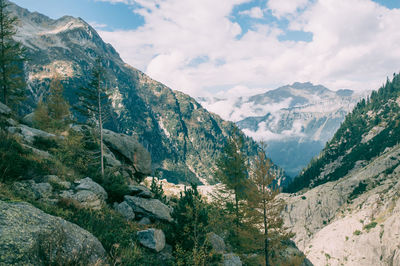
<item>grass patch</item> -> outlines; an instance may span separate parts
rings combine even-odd
[[[376,227],[377,224],[378,223],[374,221],[364,226],[363,229],[368,231]]]

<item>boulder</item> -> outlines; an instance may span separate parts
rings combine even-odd
[[[41,130],[29,127],[25,125],[19,125],[15,127],[8,127],[8,130],[10,133],[18,135],[23,138],[25,142],[29,144],[33,144],[35,137],[49,138],[53,138],[56,137],[55,135]]]
[[[36,183],[32,180],[27,180],[29,181],[15,182],[13,184],[13,188],[18,194],[23,195],[36,200],[44,198],[48,198],[53,195],[52,194],[52,186],[48,183]]]
[[[106,200],[108,197],[107,193],[102,186],[101,186],[88,177],[85,178],[75,182],[78,184],[80,184],[74,189],[78,191],[85,190],[87,190],[93,192],[98,198],[102,200]]]
[[[150,154],[134,137],[123,134],[116,133],[112,131],[104,129],[103,132],[103,140],[107,147],[111,149],[114,154],[121,156],[133,166],[135,171],[140,174],[145,175],[151,175],[151,158]]]
[[[71,182],[61,180],[58,176],[54,175],[46,175],[48,176],[44,176],[42,180],[49,183],[53,186],[56,186],[61,189],[70,189],[71,187]]]
[[[151,220],[147,217],[144,217],[140,219],[138,223],[142,225],[147,225],[151,224]]]
[[[7,106],[0,102],[0,115],[10,115],[11,113],[11,109]]]
[[[29,126],[33,126],[34,122],[34,112],[30,113],[24,116],[22,120],[22,124],[23,123]]]
[[[99,198],[96,194],[91,191],[87,190],[83,190],[75,192],[72,190],[67,190],[69,191],[64,191],[60,194],[60,198],[63,199],[70,199],[74,200],[78,202],[85,208],[96,210],[100,210],[104,204],[104,201],[100,199]]]
[[[171,209],[160,201],[156,199],[149,199],[132,196],[125,196],[124,198],[127,203],[131,206],[133,210],[136,214],[140,214],[157,220],[161,220],[169,222],[172,222],[171,211]]]
[[[129,185],[129,189],[130,195],[131,195],[144,198],[153,198],[154,196],[154,195],[147,187],[139,185]]]
[[[135,218],[135,214],[133,211],[132,207],[131,207],[125,202],[121,202],[123,203],[114,203],[114,209],[118,212],[128,220],[134,220]]]
[[[95,210],[100,210],[105,203],[105,201],[108,197],[106,192],[103,187],[102,187],[91,179],[92,178],[87,177],[87,178],[76,181],[74,182],[78,185],[74,189],[63,191],[60,195],[60,199],[70,199],[78,201],[84,208],[89,208]]]
[[[0,201],[0,265],[105,265],[106,253],[101,243],[90,233],[76,225],[66,221],[60,218],[49,215],[27,203],[20,202],[16,203],[12,203]]]
[[[233,253],[228,253],[230,254],[224,254],[223,257],[223,265],[226,266],[242,266],[242,263],[239,256]]]
[[[207,240],[210,244],[214,251],[218,252],[219,253],[224,253],[226,250],[226,246],[223,238],[219,236],[213,232],[211,232],[207,234]]]
[[[141,245],[142,245],[157,252],[158,252],[164,249],[165,245],[165,236],[162,230],[151,228],[146,230],[140,231],[137,232],[138,239]]]

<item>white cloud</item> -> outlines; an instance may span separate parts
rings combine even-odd
[[[94,0],[97,2],[108,2],[113,4],[120,3],[129,4],[133,4],[134,2],[134,0]]]
[[[102,29],[108,27],[108,25],[106,24],[94,22],[89,22],[89,23],[93,28],[98,29]]]
[[[273,24],[256,24],[239,39],[238,37],[242,32],[240,25],[230,20],[234,6],[250,0],[228,0],[224,1],[206,0],[137,0],[135,4],[140,4],[143,8],[134,10],[144,17],[145,24],[137,29],[129,31],[99,32],[106,41],[111,43],[129,64],[144,71],[157,80],[171,87],[195,96],[231,88],[240,85],[250,88],[274,88],[281,85],[309,81],[319,84],[323,84],[332,89],[346,88],[359,90],[376,88],[381,85],[387,75],[400,71],[400,32],[397,27],[400,23],[400,9],[390,10],[369,0],[318,0],[311,2],[300,0],[290,1],[293,5],[279,4],[274,0],[268,1],[268,8],[272,9],[274,15],[289,18],[289,29],[309,32],[313,34],[312,42],[279,41],[278,37],[285,32]],[[196,65],[190,64],[198,58],[207,58]]]
[[[268,0],[267,5],[267,6],[272,12],[275,16],[280,17],[294,14],[300,9],[306,7],[308,3],[309,4],[310,0],[289,0],[291,1],[285,0]]]
[[[246,15],[252,18],[260,19],[264,17],[263,10],[259,7],[253,7],[251,9],[239,12],[239,14],[244,15]]]

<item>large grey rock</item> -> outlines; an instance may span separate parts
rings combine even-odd
[[[106,259],[105,251],[101,243],[90,233],[76,225],[66,221],[60,218],[49,215],[27,203],[7,203],[0,200],[0,265],[103,265]]]
[[[102,186],[101,186],[88,177],[85,178],[75,182],[79,184],[75,189],[75,190],[79,191],[83,190],[87,190],[92,192],[97,195],[99,199],[104,200],[106,200],[108,197],[107,193]]]
[[[114,209],[118,212],[128,220],[134,220],[135,218],[135,214],[133,211],[132,207],[130,207],[124,200],[124,202],[117,204],[119,203],[114,203]]]
[[[138,239],[141,245],[142,245],[158,252],[164,249],[165,245],[165,236],[162,230],[151,228],[151,229],[140,231],[137,232]]]
[[[34,122],[34,113],[32,113],[34,112],[30,113],[23,117],[22,122],[23,123],[29,126],[33,126]]]
[[[129,185],[129,189],[130,195],[131,195],[144,198],[150,198],[154,197],[154,195],[147,187],[139,185]]]
[[[148,199],[132,196],[125,196],[124,198],[126,202],[130,205],[135,213],[150,217],[157,220],[161,220],[165,221],[172,222],[171,211],[171,209],[160,201],[156,199]]]
[[[60,198],[63,199],[69,199],[74,200],[78,202],[85,208],[96,210],[100,210],[103,206],[105,203],[103,200],[99,199],[99,198],[96,194],[91,191],[87,190],[83,190],[75,192],[72,190],[67,190],[69,191],[64,191],[60,194]]]
[[[49,138],[53,138],[56,137],[55,135],[44,131],[26,126],[21,124],[15,127],[8,127],[8,131],[13,134],[16,134],[23,138],[26,143],[31,144],[34,142],[35,137]]]
[[[11,109],[7,106],[0,102],[0,115],[10,115],[11,113]]]
[[[214,251],[221,253],[224,253],[226,250],[226,246],[224,241],[222,237],[219,236],[213,232],[211,232],[207,234],[207,240],[210,244]]]
[[[224,254],[223,257],[223,265],[226,266],[242,266],[242,263],[239,256],[233,253],[228,253],[230,254]]]
[[[130,162],[133,166],[136,172],[145,175],[151,175],[151,158],[150,154],[134,137],[123,134],[116,133],[112,131],[108,130],[103,130],[103,136],[104,142],[112,151],[121,155]]]
[[[32,180],[27,180],[29,181],[14,182],[13,185],[13,189],[19,194],[36,200],[44,198],[48,198],[52,196],[52,192],[53,192],[52,186],[48,183],[36,183],[36,182]]]
[[[70,189],[71,187],[71,182],[61,180],[58,176],[54,175],[46,175],[48,176],[44,176],[42,180],[51,184],[52,185],[56,186],[61,189]]]
[[[87,177],[87,178],[76,181],[74,182],[78,185],[74,189],[63,191],[60,195],[60,199],[70,199],[78,201],[84,208],[89,208],[95,210],[100,210],[103,206],[107,198],[107,194],[103,187],[102,187],[91,179],[92,178]]]

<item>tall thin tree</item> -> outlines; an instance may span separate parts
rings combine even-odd
[[[78,105],[74,107],[78,111],[84,116],[96,124],[99,132],[100,156],[101,174],[104,178],[104,156],[103,133],[103,125],[105,120],[109,114],[109,104],[107,92],[105,85],[105,70],[102,65],[101,58],[97,58],[91,74],[91,79],[87,87],[81,87],[78,93],[79,100]]]
[[[16,28],[18,21],[17,17],[13,16],[8,9],[10,3],[5,0],[0,0],[0,87],[2,91],[1,96],[1,101],[7,105],[11,104],[14,105],[23,99],[25,94],[25,88],[26,86],[24,77],[23,64],[26,59],[25,54],[25,50],[20,42],[15,41],[13,37],[15,36],[17,32]]]
[[[284,202],[276,198],[280,191],[276,181],[277,173],[272,167],[272,162],[267,157],[265,153],[266,147],[265,143],[261,141],[260,148],[252,166],[252,169],[250,177],[251,185],[251,192],[248,194],[251,195],[248,199],[251,208],[260,210],[252,214],[260,215],[262,219],[264,230],[264,245],[265,265],[269,266],[270,251],[275,246],[280,245],[282,240],[290,238],[291,234],[286,232],[286,229],[283,225],[283,220],[280,215],[283,207],[284,207]]]
[[[227,189],[233,192],[233,198],[234,200],[233,205],[235,220],[234,218],[236,243],[239,247],[239,236],[241,220],[242,217],[240,207],[240,202],[245,199],[247,195],[248,179],[248,173],[247,158],[243,151],[243,138],[240,134],[238,129],[234,128],[233,132],[228,141],[221,156],[216,163],[217,168],[214,174],[217,179],[227,188],[221,188],[221,193],[226,193]]]

